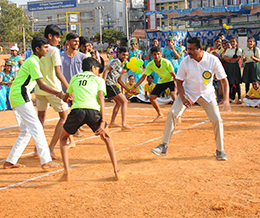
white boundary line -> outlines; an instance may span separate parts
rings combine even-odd
[[[46,177],[52,174],[55,174],[64,170],[65,169],[61,169],[54,171],[38,176],[22,181],[21,182],[6,186],[0,188],[0,191],[6,189],[21,185],[22,184],[28,183],[28,182],[36,180],[41,178]],[[161,136],[159,137],[145,141],[145,142],[140,143],[136,145],[131,146],[121,149],[115,152],[117,153],[130,149],[134,147],[140,146],[145,144],[159,139],[163,137]],[[190,127],[186,127],[175,132],[173,133],[176,134],[183,131],[184,130],[192,128],[196,126],[198,126],[206,123],[210,121],[205,120],[205,121],[198,123],[194,124],[191,126]],[[71,165],[70,168],[81,165],[81,163],[77,163],[79,164]],[[151,121],[140,124],[135,125],[133,126],[138,126],[143,125],[147,123],[151,122]],[[86,160],[89,161],[93,161],[93,159],[91,160]],[[97,137],[99,136],[94,136]]]

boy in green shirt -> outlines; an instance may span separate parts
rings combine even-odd
[[[26,166],[16,163],[22,154],[28,143],[31,137],[33,137],[38,153],[40,157],[41,165],[43,169],[51,168],[60,166],[59,164],[52,162],[48,145],[43,129],[41,122],[39,120],[33,105],[31,101],[31,97],[30,92],[34,87],[37,83],[41,90],[56,96],[62,99],[63,93],[55,90],[46,85],[43,81],[43,77],[40,70],[40,58],[46,55],[48,51],[48,41],[45,37],[39,36],[33,37],[32,44],[33,54],[25,61],[20,69],[18,74],[11,87],[9,98],[10,102],[21,132],[16,141],[9,155],[4,164],[4,169],[17,168],[25,167]]]
[[[106,95],[106,87],[104,79],[97,76],[99,72],[100,64],[96,59],[92,58],[87,58],[83,60],[82,65],[83,73],[74,75],[71,79],[65,97],[62,99],[66,102],[71,94],[74,93],[74,102],[71,108],[71,112],[68,117],[64,125],[60,140],[61,150],[64,167],[65,172],[59,181],[69,181],[69,168],[68,151],[67,140],[70,135],[75,133],[82,125],[87,124],[92,130],[96,135],[100,135],[101,139],[105,142],[111,160],[114,168],[115,178],[117,181],[119,178],[119,171],[117,167],[117,162],[113,143],[108,131],[107,124],[105,121],[105,108],[104,95]]]
[[[168,88],[170,89],[170,93],[173,101],[174,102],[176,98],[175,85],[174,80],[176,76],[172,65],[170,61],[166,59],[161,57],[161,51],[160,47],[156,46],[155,46],[151,48],[152,57],[154,58],[154,59],[148,63],[145,69],[145,71],[143,75],[136,84],[130,91],[134,91],[134,89],[140,85],[146,78],[147,76],[151,75],[153,71],[158,74],[158,75],[161,79],[158,82],[158,83],[153,90],[150,96],[150,101],[153,106],[157,112],[158,116],[153,120],[155,121],[163,117],[163,114],[156,99],[158,96]]]

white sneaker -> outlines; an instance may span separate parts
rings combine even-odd
[[[155,148],[151,149],[151,153],[152,152],[156,155],[166,155],[167,147],[167,145],[161,144]]]

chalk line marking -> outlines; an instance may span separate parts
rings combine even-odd
[[[60,169],[55,171],[54,171],[38,176],[22,181],[21,182],[6,186],[0,188],[0,190],[2,190],[10,188],[24,184],[41,178],[46,177],[52,174],[55,174],[64,170],[65,169]],[[121,149],[115,152],[118,153],[127,150],[131,148],[140,146],[148,143],[159,139],[163,137],[162,136],[152,139],[146,141],[138,144],[136,145],[131,146]],[[198,126],[209,122],[210,121],[206,120],[205,121],[191,125],[191,126],[183,128],[183,129],[178,130],[175,132],[173,133],[176,134],[182,132],[184,130],[192,128],[196,126]],[[70,168],[81,165],[81,163],[77,163],[79,164],[71,165]],[[91,160],[86,160],[89,161],[93,161],[93,159]],[[137,126],[141,124],[138,124],[134,126]],[[152,122],[151,120],[150,122]],[[148,123],[147,121],[146,123]]]

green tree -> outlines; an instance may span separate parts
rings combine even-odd
[[[125,33],[124,32],[110,29],[104,29],[102,33],[102,40],[103,42],[114,43],[118,40],[119,40],[123,37],[125,37]],[[99,42],[100,38],[100,33],[98,33],[100,32],[96,33],[95,37]]]
[[[24,11],[20,8],[17,7],[15,3],[10,2],[7,0],[1,0],[0,3],[1,11],[0,9],[1,14],[0,19],[0,41],[5,42],[12,42],[23,41],[19,39],[22,34],[22,28],[25,27],[26,36],[29,37],[28,32],[29,27],[30,29],[29,23],[29,19],[24,15]]]

